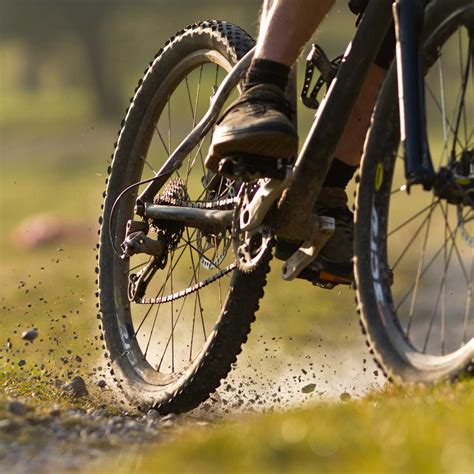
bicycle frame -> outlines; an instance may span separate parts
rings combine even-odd
[[[397,65],[401,79],[399,98],[401,121],[410,131],[414,130],[419,133],[402,134],[402,139],[405,143],[406,157],[406,173],[408,184],[423,183],[425,187],[432,183],[434,174],[428,149],[424,111],[423,70],[419,41],[421,37],[424,15],[424,6],[422,0],[400,0],[394,4],[393,13],[390,0],[368,2],[369,3],[352,41],[349,45],[337,75],[317,113],[315,120],[296,162],[294,182],[281,198],[278,206],[279,210],[276,234],[287,239],[296,240],[311,238],[311,212],[333,158],[335,151],[359,94],[365,79],[387,32],[394,15],[396,19],[397,41]]]
[[[338,72],[317,112],[314,122],[294,166],[294,179],[280,199],[275,231],[276,235],[291,240],[308,240],[313,234],[312,211],[337,147],[367,75],[391,23],[395,17],[397,35],[397,62],[399,82],[399,95],[402,135],[404,141],[407,184],[422,183],[425,188],[431,188],[434,177],[426,136],[423,78],[423,68],[420,43],[424,14],[423,0],[399,0],[392,6],[391,0],[370,1],[351,42],[348,47]],[[226,100],[247,69],[253,55],[253,50],[245,55],[224,80],[212,100],[210,109],[199,123],[175,150],[157,173],[154,179],[137,199],[136,213],[146,217],[147,205],[172,173],[180,167],[186,157],[215,122]],[[288,97],[294,97],[295,90],[290,87]],[[402,133],[409,128],[410,134]]]

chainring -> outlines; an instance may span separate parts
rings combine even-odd
[[[242,231],[240,225],[240,217],[252,199],[259,187],[258,182],[246,183],[241,187],[239,194],[238,201],[234,213],[233,230],[232,234],[233,240],[233,246],[237,264],[240,270],[247,273],[254,271],[259,265],[262,260],[271,250],[275,241],[271,226],[264,223],[257,228],[250,231]]]

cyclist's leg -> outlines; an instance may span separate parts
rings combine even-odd
[[[373,108],[385,76],[386,72],[381,66],[373,65],[362,88],[361,92],[353,110],[351,116],[342,136],[336,151],[336,157],[340,160],[348,165],[358,167],[361,157],[366,134],[369,126]]]
[[[284,64],[290,67],[295,63],[299,54],[318,26],[335,3],[335,0],[273,0],[270,6],[262,17],[255,55],[255,59],[265,59]]]
[[[310,38],[326,14],[334,4],[334,0],[274,0],[263,16],[254,59],[248,73],[244,93],[226,112],[216,128],[206,164],[211,170],[216,171],[221,158],[233,155],[246,155],[286,159],[296,154],[298,143],[297,133],[290,119],[291,108],[284,95],[291,68],[303,47]]]

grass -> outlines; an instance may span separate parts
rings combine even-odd
[[[64,410],[67,409],[76,409],[87,410],[91,408],[97,408],[104,405],[104,398],[99,395],[97,390],[89,388],[89,396],[80,398],[76,398],[67,394],[56,380],[40,370],[31,370],[24,374],[17,370],[0,371],[0,418],[8,417],[8,412],[7,407],[9,399],[21,400],[25,402],[29,408],[34,410],[38,414],[49,412],[53,408]],[[111,406],[112,413],[119,412]]]
[[[115,472],[206,473],[308,473],[312,472],[331,473],[433,473],[466,474],[471,471],[474,458],[474,424],[471,417],[474,412],[474,380],[454,385],[443,385],[433,388],[402,388],[390,387],[363,400],[316,405],[306,409],[277,414],[271,413],[249,417],[189,431],[162,445],[121,457],[119,466],[112,465],[110,470]]]

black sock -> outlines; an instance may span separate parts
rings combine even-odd
[[[285,91],[288,81],[290,71],[290,67],[284,64],[270,60],[262,59],[253,59],[251,66],[248,71],[244,88],[247,89],[256,85],[264,83],[275,85]]]
[[[323,187],[334,187],[338,188],[345,189],[348,184],[351,180],[355,173],[358,167],[349,165],[343,162],[336,158],[334,158],[332,162],[327,175],[324,182]]]

